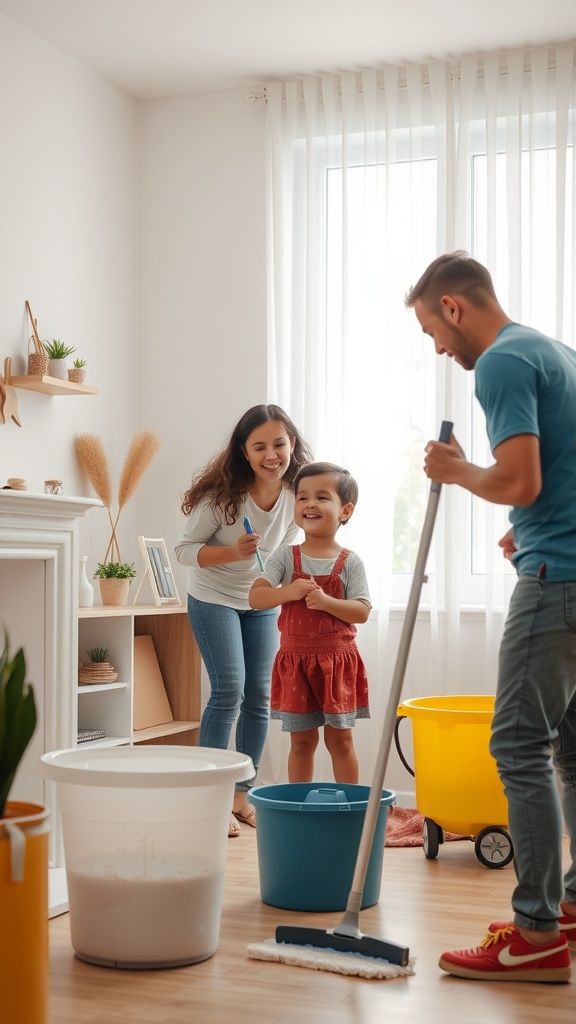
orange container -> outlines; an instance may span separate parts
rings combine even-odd
[[[14,1024],[48,1024],[48,867],[49,809],[35,804],[8,801],[4,817],[0,821],[0,1015],[2,1020]]]
[[[508,807],[495,762],[489,751],[490,731],[494,707],[494,696],[452,696],[407,699],[398,706],[398,715],[412,719],[415,788],[417,809],[445,830],[462,835],[475,836],[488,826],[507,827]]]

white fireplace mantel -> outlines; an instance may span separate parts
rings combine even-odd
[[[103,505],[99,499],[13,490],[3,487],[0,491],[0,518],[12,515],[19,518],[28,515],[32,516],[36,520],[40,517],[64,519],[76,519],[84,515],[89,508]]]
[[[77,741],[78,595],[79,555],[78,522],[90,508],[103,505],[98,499],[0,489],[0,629],[24,648],[28,664],[34,666],[33,679],[38,715],[37,729],[17,774],[13,795],[15,799],[33,799],[40,785],[45,804],[55,808],[56,802],[52,784],[39,781],[39,755],[47,751],[75,746]],[[62,870],[63,858],[59,834],[54,819],[51,846],[51,866],[58,871]]]

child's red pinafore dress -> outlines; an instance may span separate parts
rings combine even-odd
[[[357,718],[369,718],[368,683],[365,668],[354,639],[357,631],[355,625],[346,623],[327,612],[308,608],[304,599],[283,604],[279,617],[280,645],[273,666],[271,690],[271,718],[282,720],[282,731],[293,732],[316,728],[327,724],[335,728],[351,728]],[[327,595],[337,598],[344,598],[344,588],[340,574],[350,551],[343,548],[337,559],[330,575],[312,577]],[[300,578],[310,579],[310,575],[302,571],[301,547],[295,544],[293,551],[293,580]]]

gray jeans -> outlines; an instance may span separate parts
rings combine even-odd
[[[517,881],[512,900],[515,924],[530,930],[543,931],[555,929],[561,898],[576,904],[576,582],[551,582],[527,576],[519,579],[512,596],[500,650],[499,676],[490,744],[506,794],[509,810],[509,829],[514,848],[514,865]],[[569,837],[571,863],[564,876],[562,865],[562,812]],[[562,797],[560,802],[553,769],[558,775]]]

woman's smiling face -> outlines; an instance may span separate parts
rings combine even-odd
[[[276,420],[269,420],[254,429],[247,438],[243,451],[256,477],[261,480],[274,481],[279,481],[286,472],[289,466],[295,442],[289,436],[283,423]]]

